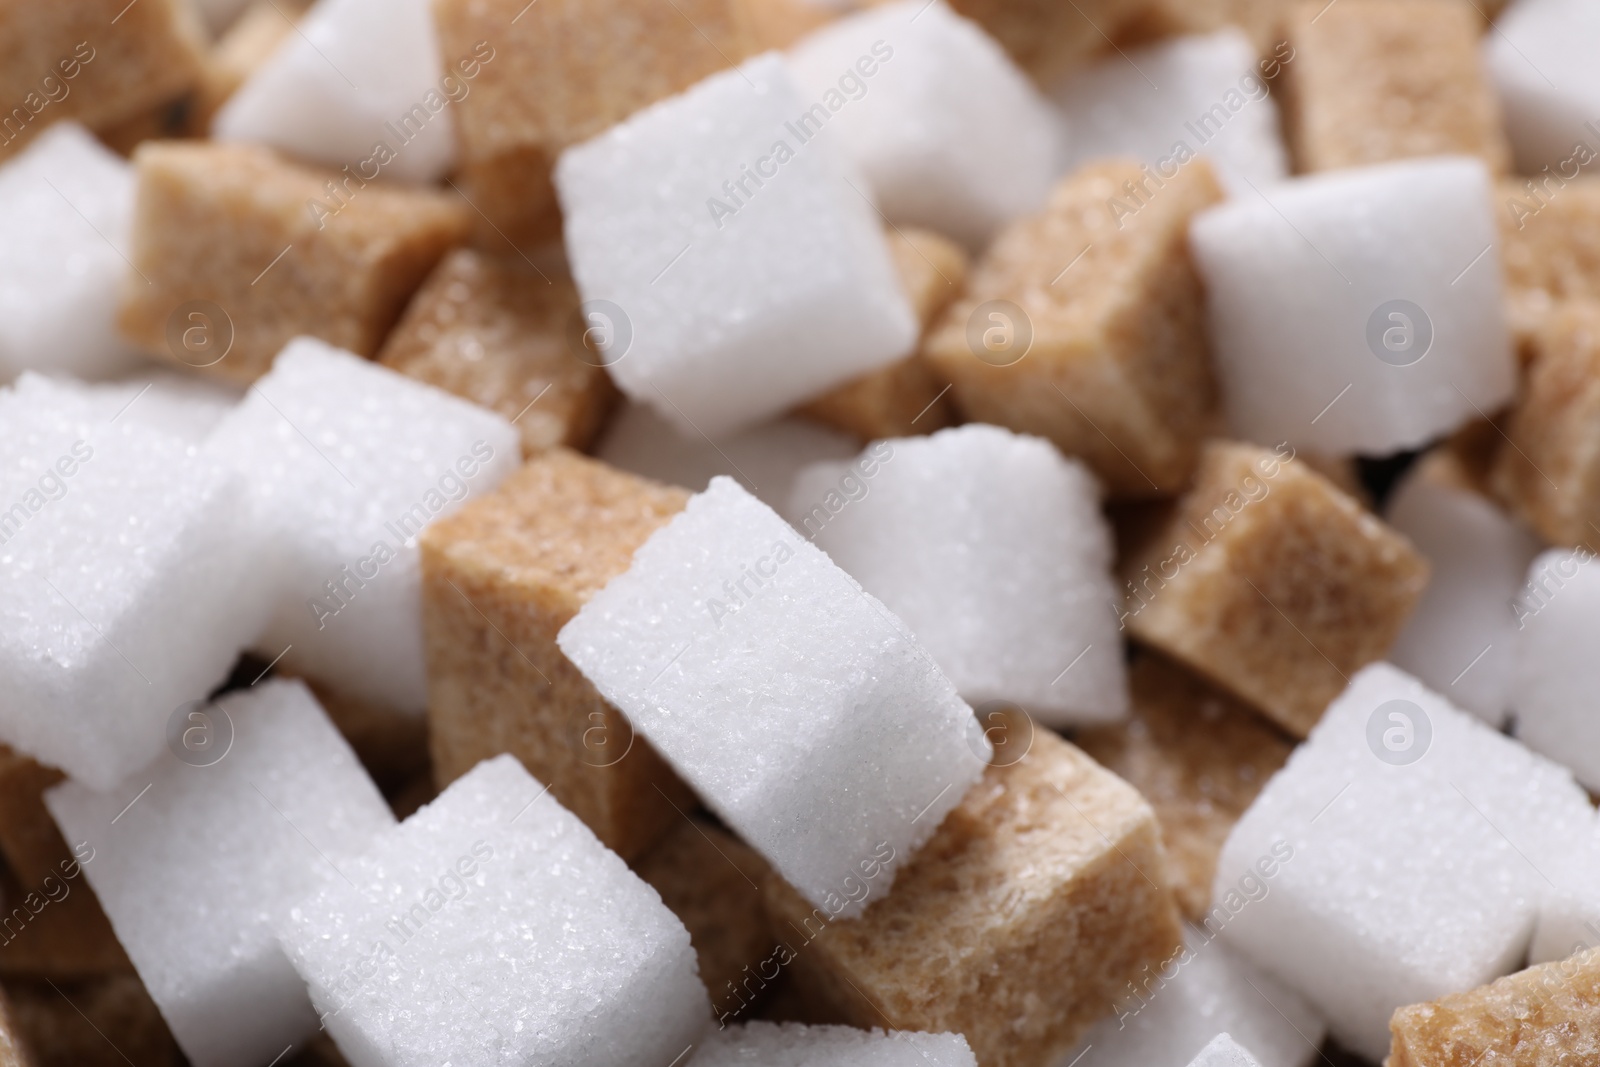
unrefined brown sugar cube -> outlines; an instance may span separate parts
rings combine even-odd
[[[76,981],[6,981],[5,992],[10,1004],[10,1014],[32,1058],[32,1067],[127,1067],[131,1063],[143,1067],[179,1067],[184,1061],[168,1028],[141,981],[131,974]]]
[[[1126,568],[1125,625],[1135,638],[1182,662],[1254,706],[1296,737],[1304,737],[1357,669],[1383,657],[1419,598],[1429,576],[1427,563],[1405,538],[1280,446],[1276,452],[1245,444],[1218,442],[1207,445],[1195,485],[1181,503],[1167,531]]]
[[[36,883],[24,884],[8,871],[0,879],[5,911],[0,912],[0,978],[31,978],[68,980],[131,972],[133,968],[76,859]],[[93,863],[93,851],[87,851],[84,863]]]
[[[1569,1067],[1600,1063],[1600,949],[1591,949],[1566,959],[1532,967],[1473,990],[1443,997],[1436,1001],[1399,1008],[1390,1021],[1392,1044],[1386,1067]]]
[[[608,376],[582,341],[578,294],[570,278],[541,272],[520,260],[502,260],[468,249],[457,249],[443,259],[415,296],[383,347],[380,363],[502,414],[518,427],[525,457],[561,445],[581,450],[588,446],[616,395]]]
[[[143,144],[135,156],[138,181],[129,271],[119,307],[119,328],[126,337],[149,352],[243,383],[263,375],[280,349],[295,335],[309,335],[364,356],[373,356],[410,296],[448,249],[467,235],[466,208],[440,194],[363,181],[351,172],[322,171],[292,164],[259,147],[205,142],[160,142]]]
[[[1133,788],[1042,727],[1033,730],[1026,755],[989,768],[921,849],[898,870],[890,892],[855,919],[840,920],[809,904],[776,875],[766,881],[768,912],[797,982],[857,1026],[964,1034],[982,1067],[1047,1067],[1068,1051],[1145,967],[1157,968],[1177,950],[1182,937],[1154,812]]]
[[[1559,304],[1572,300],[1600,300],[1600,177],[1576,174],[1580,156],[1566,169],[1575,176],[1569,180],[1558,174],[1502,180],[1497,186],[1497,212],[1510,322],[1525,357],[1531,354],[1530,346],[1537,329]],[[1590,152],[1588,163],[1597,158]]]
[[[1131,715],[1127,723],[1078,731],[1074,739],[1084,751],[1136,788],[1153,807],[1159,820],[1178,903],[1187,917],[1198,924],[1210,910],[1217,861],[1228,833],[1268,780],[1287,760],[1294,744],[1245,705],[1181,667],[1154,653],[1141,653],[1130,668]]]
[[[1223,197],[1207,163],[1191,160],[1166,179],[1128,159],[1094,163],[1069,176],[1057,187],[1045,212],[1007,227],[981,259],[962,299],[949,308],[924,348],[937,374],[951,382],[957,406],[970,418],[1049,438],[1066,453],[1085,459],[1115,496],[1163,496],[1180,492],[1192,474],[1202,440],[1214,421],[1215,389],[1204,338],[1202,289],[1189,255],[1187,229],[1191,216]]]
[[[1310,172],[1440,154],[1477,155],[1494,173],[1509,170],[1510,150],[1502,126],[1499,105],[1480,58],[1481,16],[1461,0],[1346,0],[1330,5],[1323,0],[1304,0],[1289,11],[1286,36],[1295,56],[1287,66],[1285,122],[1297,170]]]
[[[430,525],[421,538],[423,613],[429,694],[428,723],[435,778],[441,789],[485,758],[510,752],[607,845],[627,858],[638,854],[694,804],[689,792],[647,743],[556,647],[555,636],[591,596],[630,566],[634,550],[687,503],[687,493],[632,476],[562,448],[534,457],[492,493],[473,500],[454,515]]]
[[[946,383],[939,381],[919,351],[904,359],[839,387],[801,408],[797,413],[867,440],[931,433],[954,423],[953,411],[945,396]],[[907,228],[891,230],[886,235],[894,264],[924,332],[964,287],[969,265],[967,255],[959,245],[931,231]]]
[[[1042,83],[1047,83],[1098,51],[1142,10],[1148,0],[1078,0],[1072,3],[1060,3],[1055,0],[954,0],[951,5],[957,12],[978,23],[1004,46],[1016,62]]]
[[[71,852],[43,802],[42,792],[65,779],[61,771],[44,766],[6,746],[0,745],[0,851],[8,868],[25,884],[36,884],[55,872],[60,864],[71,859]]]

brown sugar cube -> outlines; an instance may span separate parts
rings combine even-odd
[[[1329,6],[1324,0],[1303,0],[1289,11],[1286,35],[1295,57],[1286,67],[1285,122],[1297,171],[1310,172],[1440,154],[1479,156],[1494,173],[1509,170],[1510,154],[1497,99],[1480,60],[1481,16],[1459,0],[1345,0]]]
[[[1217,861],[1228,833],[1268,780],[1287,760],[1294,744],[1246,706],[1182,668],[1157,655],[1144,652],[1130,668],[1131,714],[1127,723],[1078,731],[1074,740],[1089,755],[1135,787],[1153,806],[1160,824],[1178,904],[1188,918],[1199,924],[1210,910]]]
[[[570,278],[541,275],[518,260],[500,260],[469,249],[457,249],[443,259],[412,300],[378,357],[387,366],[502,414],[519,428],[525,457],[561,445],[580,450],[588,447],[617,393],[603,367],[578,357],[568,340],[579,315],[579,296]]]
[[[1122,39],[1124,44],[1137,44],[1172,36],[1209,33],[1231,27],[1240,29],[1250,38],[1264,58],[1277,60],[1279,65],[1293,61],[1294,51],[1284,38],[1284,18],[1299,0],[1155,0],[1131,22]],[[1486,26],[1504,5],[1504,0],[1450,0],[1471,12],[1481,27]],[[1269,67],[1262,72],[1269,80],[1277,76],[1276,70]]]
[[[10,1013],[32,1057],[33,1067],[129,1067],[177,1067],[186,1062],[153,1001],[138,977],[117,975],[74,982],[6,981],[4,990],[10,1002]]]
[[[65,980],[133,972],[131,964],[76,861],[70,862],[37,883],[22,884],[8,871],[0,875],[5,911],[0,914],[0,978],[31,978]],[[93,863],[92,850],[85,850],[86,863]]]
[[[1384,1067],[1491,1067],[1498,1064],[1519,1067],[1560,1067],[1600,1063],[1600,949],[1591,949],[1560,961],[1532,967],[1470,991],[1449,995],[1432,1002],[1399,1008],[1390,1019],[1391,1050]]]
[[[427,773],[429,756],[425,718],[398,713],[395,709],[360,698],[308,678],[302,678],[380,789],[388,792],[402,788],[418,775]]]
[[[0,744],[0,850],[6,865],[25,885],[38,885],[46,876],[56,873],[59,865],[72,859],[72,854],[43,802],[43,791],[65,779],[60,771],[44,766],[6,746]]]
[[[1569,180],[1557,174],[1532,178],[1504,179],[1497,186],[1497,210],[1503,269],[1505,273],[1509,318],[1524,358],[1530,357],[1533,335],[1557,305],[1570,300],[1600,300],[1600,177],[1581,175]]]
[[[948,385],[938,380],[919,352],[839,387],[798,409],[798,414],[866,440],[930,433],[954,424],[954,413],[944,395]],[[895,228],[886,234],[893,261],[924,333],[964,287],[969,265],[967,254],[959,245],[929,230]]]
[[[964,297],[949,308],[923,348],[936,373],[952,383],[957,406],[970,418],[1049,438],[1068,454],[1084,458],[1114,496],[1163,496],[1182,490],[1192,474],[1202,440],[1214,421],[1215,388],[1204,338],[1202,288],[1188,253],[1189,218],[1223,197],[1208,164],[1193,160],[1167,180],[1128,159],[1092,163],[1059,183],[1043,214],[1014,223],[999,236],[976,267]],[[1002,339],[998,352],[987,347],[991,335]]]
[[[775,942],[766,919],[760,886],[769,869],[759,855],[732,835],[706,821],[691,817],[681,820],[633,865],[636,873],[658,891],[664,903],[686,926],[698,958],[700,976],[712,999],[713,1015],[725,1024],[743,1016],[752,1005],[760,1003],[781,972]]]
[[[126,277],[117,321],[123,335],[148,351],[238,382],[250,382],[267,371],[279,350],[294,336],[308,334],[363,356],[373,356],[410,296],[446,251],[467,235],[466,208],[439,194],[359,181],[359,177],[290,164],[262,147],[204,142],[156,142],[142,145],[135,156],[138,181],[132,239],[132,270]]]
[[[1051,0],[956,0],[950,5],[960,14],[978,23],[1007,50],[1015,61],[1044,85],[1108,45],[1131,20],[1135,19],[1150,0],[1076,0],[1070,4]]]
[[[856,918],[843,921],[812,905],[774,874],[765,883],[768,913],[797,982],[856,1026],[962,1033],[983,1067],[1048,1067],[1070,1049],[1144,967],[1160,967],[1181,945],[1181,924],[1166,877],[1166,864],[1155,814],[1132,787],[1047,730],[1035,729],[1025,755],[990,767],[928,840],[897,872],[891,890]]]
[[[485,758],[510,752],[606,844],[626,858],[638,855],[695,804],[687,788],[555,645],[556,634],[594,593],[630,566],[634,550],[685,506],[688,493],[641,479],[562,448],[534,457],[493,492],[469,502],[460,511],[429,526],[421,537],[423,616],[429,690],[428,722],[435,780],[441,789]]]
[[[1407,540],[1298,459],[1251,445],[1215,441],[1206,447],[1194,487],[1182,501],[1165,535],[1124,570],[1128,580],[1124,624],[1135,638],[1187,665],[1257,708],[1295,737],[1304,738],[1355,670],[1384,656],[1423,592],[1429,565]]]
[[[434,14],[446,67],[467,63],[464,73],[474,69],[471,92],[455,106],[462,154],[460,180],[466,195],[479,212],[480,240],[490,247],[531,244],[556,234],[560,222],[549,174],[562,149],[595,136],[632,113],[765,49],[782,47],[828,18],[824,7],[801,0],[678,0],[665,4],[648,0],[544,0],[530,7],[525,0],[435,0]]]

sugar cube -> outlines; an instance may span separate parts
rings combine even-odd
[[[977,1062],[965,1040],[958,1034],[907,1033],[902,1031],[860,1030],[842,1026],[807,1026],[795,1023],[752,1022],[722,1030],[709,1037],[689,1062],[689,1067],[977,1067]]]
[[[1190,1063],[1187,1067],[1262,1067],[1259,1061],[1245,1048],[1232,1039],[1228,1033],[1221,1033],[1208,1043]]]
[[[1541,324],[1566,300],[1600,300],[1600,177],[1581,175],[1570,181],[1560,176],[1542,175],[1538,178],[1502,179],[1496,188],[1502,263],[1506,274],[1508,313],[1515,338],[1525,361],[1531,357],[1531,344]]]
[[[430,7],[426,0],[320,0],[301,21],[297,31],[243,84],[214,117],[212,132],[218,140],[264,143],[303,159],[335,167],[368,182],[378,177],[428,183],[446,174],[456,162],[453,119],[449,106],[465,83],[453,78],[447,81]]]
[[[1600,945],[1600,837],[1600,820],[1592,820],[1588,832],[1568,841],[1566,849],[1552,856],[1542,867],[1546,880],[1528,956],[1529,964],[1538,964],[1564,959]]]
[[[1510,690],[1516,718],[1516,736],[1533,749],[1571,768],[1578,780],[1591,788],[1600,787],[1600,726],[1592,712],[1592,699],[1600,673],[1592,653],[1594,627],[1600,624],[1600,564],[1589,551],[1550,550],[1533,561],[1515,604],[1514,650]]]
[[[199,445],[243,395],[225,383],[149,365],[114,379],[90,383],[63,378],[46,378],[25,373],[13,386],[21,398],[37,397],[45,404],[50,396],[69,391],[89,404],[97,416],[109,424],[113,421],[135,424],[191,444]]]
[[[51,874],[35,882],[24,882],[8,872],[0,878],[0,886],[10,910],[0,921],[0,981],[28,980],[69,981],[135,972],[104,911],[82,876],[83,866],[75,855],[68,855]],[[93,857],[93,848],[80,841],[78,851],[87,860]]]
[[[25,884],[36,884],[56,872],[59,862],[71,860],[71,853],[44,806],[42,796],[44,790],[60,782],[65,776],[5,746],[0,746],[0,850],[7,870]]]
[[[256,644],[266,657],[334,688],[411,715],[423,714],[426,692],[416,538],[430,522],[497,484],[520,462],[517,432],[497,415],[316,340],[300,337],[283,349],[272,370],[220,424],[207,442],[207,451],[238,472],[247,484],[249,522],[264,532],[285,559],[272,620]]]
[[[953,5],[960,14],[977,22],[1005,46],[1014,59],[1038,80],[1045,83],[1097,51],[1137,15],[1144,5],[1138,0],[1075,0],[1065,8],[1048,0],[959,0]]]
[[[719,476],[634,553],[632,566],[591,597],[557,635],[559,648],[665,757],[710,807],[814,903],[852,916],[889,888],[897,860],[924,842],[982,773],[990,742],[975,730],[971,711],[905,626],[822,553],[729,478]]]
[[[1087,725],[1125,718],[1129,701],[1113,582],[1111,533],[1099,510],[1099,486],[1083,463],[1063,458],[1050,442],[975,423],[924,437],[878,441],[850,462],[813,464],[797,479],[786,514],[798,529],[908,626],[969,704],[1013,700],[1049,726]]]
[[[1154,0],[1130,22],[1125,31],[1128,39],[1136,41],[1215,32],[1227,28],[1236,28],[1247,34],[1255,50],[1263,56],[1273,53],[1281,62],[1292,62],[1293,53],[1287,49],[1281,35],[1283,13],[1296,0]],[[1278,71],[1273,70],[1271,76],[1276,78]]]
[[[182,1067],[183,1059],[161,1015],[136,975],[108,975],[72,982],[8,982],[5,990],[10,1012],[32,1057],[31,1067],[113,1067],[125,1063],[124,1056],[141,1067]]]
[[[1484,48],[1485,61],[1504,108],[1506,124],[1520,173],[1537,175],[1545,166],[1571,171],[1578,145],[1594,145],[1593,121],[1600,106],[1600,74],[1592,62],[1590,43],[1600,32],[1600,10],[1582,0],[1518,0],[1497,23]]]
[[[688,934],[651,889],[507,754],[480,764],[398,827],[291,910],[279,933],[282,945],[310,989],[313,1002],[346,1058],[360,1067],[485,1067],[506,1063],[557,1063],[579,1067],[621,1064],[668,1064],[688,1051],[710,1019]]]
[[[269,681],[206,706],[197,702],[170,724],[171,751],[111,789],[97,790],[70,780],[46,793],[46,804],[68,838],[87,842],[93,853],[81,866],[185,1054],[198,1065],[261,1064],[310,1036],[317,1024],[304,988],[275,940],[275,924],[323,876],[338,873],[394,822],[387,805],[309,692],[296,682]]]
[[[567,254],[609,371],[625,394],[654,408],[687,434],[723,437],[906,355],[917,338],[916,320],[897,278],[866,189],[828,144],[814,143],[822,120],[808,115],[806,98],[779,57],[768,53],[645,109],[592,140],[563,152],[554,173],[563,208]]]
[[[1551,860],[1588,835],[1594,816],[1587,798],[1566,771],[1491,729],[1387,663],[1362,669],[1233,829],[1219,862],[1216,887],[1222,941],[1306,995],[1340,1043],[1375,1061],[1388,1048],[1388,1018],[1396,1008],[1482,984],[1515,968],[1527,949]]]
[[[1043,207],[1058,169],[1060,153],[1055,119],[1039,92],[989,35],[939,0],[900,0],[866,8],[826,26],[799,42],[789,53],[790,68],[811,106],[803,109],[800,121],[813,122],[823,140],[855,162],[880,209],[890,222],[926,227],[953,237],[975,250],[983,247],[1002,224]]]
[[[1263,187],[1281,180],[1288,174],[1287,153],[1280,134],[1277,104],[1269,93],[1268,71],[1277,72],[1276,60],[1258,62],[1256,49],[1240,29],[1231,28],[1208,34],[1179,37],[1101,59],[1070,74],[1050,88],[1050,97],[1061,113],[1066,147],[1063,170],[1072,171],[1103,157],[1131,156],[1164,177],[1197,156],[1207,159],[1224,188],[1236,196],[1251,196],[1251,186]]]

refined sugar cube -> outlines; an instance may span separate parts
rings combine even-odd
[[[1143,0],[1075,0],[1066,7],[1048,0],[959,0],[953,5],[960,14],[977,22],[1005,46],[1014,59],[1037,79],[1045,83],[1099,50],[1141,11]]]
[[[429,4],[424,0],[320,0],[274,53],[225,104],[214,119],[212,132],[219,140],[256,142],[276,147],[293,156],[339,168],[363,181],[384,178],[420,182],[437,180],[455,165],[455,146],[451,100],[461,92],[459,79],[447,81]]]
[[[1265,1067],[1249,1051],[1238,1043],[1227,1032],[1218,1035],[1200,1051],[1198,1055],[1189,1063],[1188,1067]]]
[[[902,290],[864,183],[828,145],[816,141],[820,119],[807,117],[810,104],[778,56],[767,54],[700,82],[687,92],[644,109],[605,133],[562,154],[554,175],[564,214],[566,251],[610,374],[628,397],[651,406],[686,433],[720,438],[908,354],[917,337],[916,318]]]
[[[1109,528],[1099,511],[1099,486],[1083,463],[1063,458],[1050,442],[975,423],[926,437],[878,441],[852,461],[807,467],[791,493],[787,515],[794,526],[907,625],[967,702],[1015,701],[1047,725],[1090,725],[1124,718],[1128,701]]]
[[[520,462],[517,432],[499,416],[313,339],[300,337],[284,349],[270,374],[254,385],[244,402],[215,429],[206,450],[238,472],[247,485],[249,521],[266,535],[285,560],[272,621],[256,645],[265,656],[336,689],[407,714],[421,715],[427,703],[416,538],[432,520],[455,510],[465,499],[493,488]]]
[[[62,378],[50,379],[26,374],[14,384],[19,397],[39,396],[42,403],[65,390],[88,403],[100,419],[138,425],[198,446],[240,399],[241,394],[224,383],[171,371],[151,365],[111,381],[84,383]]]
[[[956,691],[905,626],[822,553],[729,478],[719,477],[635,551],[631,567],[590,598],[556,637],[561,650],[721,817],[814,903],[852,916],[888,889],[897,861],[923,843],[981,774],[990,748]]]
[[[185,1052],[198,1065],[246,1067],[268,1061],[311,1035],[318,1023],[304,988],[275,939],[275,925],[323,877],[336,877],[394,821],[388,806],[303,684],[269,681],[209,705],[195,704],[169,727],[173,750],[111,789],[97,790],[71,781],[46,793],[46,804],[69,840],[87,842],[93,851],[82,867],[141,976]]]
[[[795,1023],[752,1022],[722,1030],[709,1037],[689,1062],[690,1067],[977,1067],[977,1062],[965,1039],[958,1034],[907,1033],[902,1031],[860,1030],[842,1026],[806,1026]]]
[[[1485,61],[1505,112],[1505,123],[1521,174],[1539,174],[1544,167],[1574,170],[1572,161],[1578,144],[1594,145],[1592,122],[1600,111],[1600,74],[1593,65],[1590,44],[1600,32],[1600,10],[1582,0],[1519,0],[1498,22],[1484,45]]]
[[[1542,866],[1546,881],[1528,957],[1531,964],[1561,960],[1591,948],[1600,947],[1600,894],[1595,891],[1600,882],[1600,821],[1594,821],[1588,832],[1567,842],[1567,848]]]
[[[1511,399],[1515,383],[1514,362],[1506,325],[1489,178],[1481,161],[1443,158],[1351,169],[1288,181],[1249,199],[1237,199],[1198,216],[1191,229],[1193,251],[1207,289],[1211,346],[1232,431],[1249,440],[1293,445],[1336,455],[1384,455],[1424,443]]]
[[[892,222],[927,227],[980,249],[1003,223],[1043,207],[1059,166],[1058,134],[1053,114],[1039,92],[989,35],[939,0],[896,0],[841,18],[802,40],[789,52],[790,67],[810,106],[799,117],[857,165],[884,216]]]
[[[1179,37],[1128,52],[1126,57],[1112,55],[1074,72],[1052,87],[1050,94],[1064,122],[1065,170],[1073,170],[1104,157],[1130,156],[1167,179],[1196,157],[1205,157],[1228,192],[1245,198],[1288,175],[1287,153],[1279,133],[1279,114],[1264,74],[1273,67],[1257,60],[1257,50],[1240,29],[1231,28],[1210,34]]]
[[[1510,689],[1516,720],[1516,736],[1533,749],[1570,768],[1579,781],[1591,788],[1600,788],[1600,725],[1591,711],[1600,669],[1592,650],[1600,619],[1600,565],[1588,551],[1551,550],[1534,559],[1515,603],[1514,651]]]
[[[688,934],[652,890],[507,754],[480,765],[407,820],[294,908],[281,930],[281,941],[345,1058],[360,1067],[486,1067],[508,1063],[547,1063],[589,1067],[623,1064],[670,1064],[693,1044],[710,1019]]]
[[[1219,863],[1216,885],[1223,942],[1306,995],[1340,1043],[1373,1060],[1381,1059],[1388,1046],[1387,1024],[1394,1009],[1479,985],[1514,969],[1526,952],[1552,860],[1590,834],[1594,818],[1588,799],[1566,771],[1493,730],[1392,666],[1378,663],[1362,670],[1233,829]]]
[[[132,169],[73,121],[54,125],[17,156],[0,166],[0,380],[30,368],[56,373],[96,376],[117,372],[132,361],[133,349],[115,334],[117,291],[125,270],[134,195]]]

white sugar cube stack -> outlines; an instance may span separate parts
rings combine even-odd
[[[324,876],[333,876],[394,822],[391,812],[348,746],[301,682],[268,681],[207,706],[196,704],[175,727],[175,749],[112,789],[98,791],[70,781],[47,792],[46,803],[66,838],[94,850],[82,868],[129,956],[188,1058],[198,1067],[259,1067],[314,1034],[318,1023],[304,986],[277,943],[275,923]]]
[[[909,627],[967,702],[974,705],[995,700],[1014,701],[1049,725],[1084,725],[1118,720],[1126,715],[1129,695],[1115,604],[1121,601],[1111,573],[1114,550],[1094,477],[1079,461],[1064,458],[1049,442],[976,423],[923,437],[876,442],[854,462],[815,464],[798,479],[786,513],[795,526]]]
[[[834,150],[795,124],[810,105],[778,56],[769,52],[640,111],[605,133],[562,154],[553,175],[563,211],[566,250],[583,299],[602,302],[613,328],[605,350],[609,373],[626,395],[657,410],[684,433],[720,438],[766,420],[828,389],[903,357],[917,340],[918,323],[901,286],[863,181]]]
[[[1595,642],[1600,633],[1600,563],[1586,552],[1557,549],[1541,554],[1531,565],[1517,605],[1518,626],[1512,688],[1518,738],[1535,750],[1570,767],[1579,781],[1591,788],[1600,788],[1600,724],[1593,708],[1600,672]]]
[[[627,401],[611,416],[594,456],[620,469],[696,492],[704,489],[715,475],[734,477],[757,498],[777,510],[785,507],[799,473],[811,463],[849,458],[860,449],[856,438],[802,418],[788,417],[766,422],[714,443],[697,435],[687,436],[648,406]]]
[[[1238,1043],[1227,1032],[1216,1036],[1190,1063],[1187,1067],[1264,1067],[1249,1051]]]
[[[0,740],[97,788],[108,788],[158,755],[167,716],[179,704],[203,697],[226,678],[239,652],[261,631],[275,569],[260,534],[243,515],[244,489],[228,470],[208,460],[179,438],[107,413],[107,406],[85,396],[81,386],[28,377],[0,395],[0,591],[0,675],[7,681],[0,707]]]
[[[905,626],[822,553],[730,479],[720,477],[636,551],[631,568],[593,596],[557,636],[560,649],[719,815],[806,897],[835,915],[854,915],[887,890],[896,865],[923,842],[982,772],[991,751],[968,707]]]
[[[1059,166],[1058,135],[1050,108],[1029,79],[981,27],[954,12],[943,0],[901,0],[845,16],[801,40],[789,53],[790,66],[805,95],[799,122],[810,116],[821,136],[855,161],[886,217],[896,223],[928,227],[978,249],[1009,219],[1042,209]]]
[[[428,0],[321,0],[297,23],[297,29],[228,100],[213,121],[212,135],[219,140],[265,143],[299,158],[337,168],[347,166],[359,182],[382,178],[419,182],[435,181],[453,168],[456,150],[449,99],[441,83],[446,74]],[[449,57],[452,63],[470,57]]]
[[[1594,41],[1600,38],[1600,10],[1584,0],[1518,0],[1497,20],[1494,32],[1485,36],[1485,63],[1499,96],[1519,173],[1537,175],[1547,166],[1557,173],[1572,175],[1587,160],[1574,159],[1575,147],[1585,143],[1593,152],[1600,144],[1593,122],[1600,113],[1600,70],[1593,62]]]
[[[709,1024],[711,1011],[687,932],[657,894],[508,755],[483,762],[399,826],[293,910],[280,935],[331,1035],[352,1067],[491,1067],[511,1063],[561,1064],[565,1067],[672,1067]]]
[[[1051,88],[1050,97],[1061,113],[1066,149],[1063,170],[1069,172],[1098,158],[1129,156],[1149,166],[1158,180],[1168,180],[1192,159],[1202,156],[1212,165],[1220,182],[1232,195],[1247,198],[1288,176],[1288,165],[1276,104],[1269,92],[1267,73],[1282,69],[1280,59],[1258,60],[1257,49],[1243,33],[1231,28],[1211,34],[1179,37],[1103,59],[1069,74]]]
[[[1342,1044],[1371,1059],[1381,1061],[1389,1045],[1388,1019],[1396,1008],[1479,986],[1521,966],[1548,881],[1542,872],[1590,831],[1594,817],[1588,799],[1565,770],[1494,731],[1389,664],[1363,668],[1235,826],[1218,861],[1216,888],[1220,895],[1275,847],[1293,849],[1264,898],[1250,902],[1221,929],[1222,941],[1304,994]]]
[[[105,377],[138,362],[131,347],[117,337],[114,325],[118,288],[128,270],[124,255],[128,248],[134,197],[132,166],[101,145],[78,123],[62,122],[51,126],[20,154],[0,166],[0,381],[31,368],[58,374]]]
[[[976,1060],[965,1038],[958,1034],[866,1031],[840,1026],[807,1026],[795,1023],[752,1022],[723,1029],[709,1036],[689,1062],[689,1067],[976,1067]]]
[[[1454,156],[1345,170],[1291,180],[1209,210],[1191,223],[1191,246],[1208,294],[1209,332],[1232,432],[1258,442],[1282,442],[1335,456],[1382,455],[1417,446],[1511,400],[1515,384],[1515,363],[1506,324],[1490,176],[1481,162]]]
[[[250,522],[280,548],[284,570],[273,619],[256,646],[263,655],[339,691],[406,714],[422,715],[426,703],[417,536],[428,523],[457,509],[467,499],[492,489],[521,462],[516,430],[498,415],[319,341],[300,337],[283,349],[270,372],[252,386],[244,402],[221,422],[206,444],[209,453],[238,471],[248,487]]]

